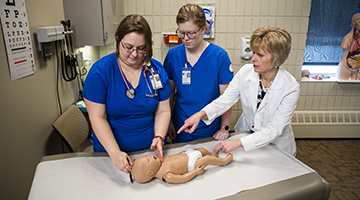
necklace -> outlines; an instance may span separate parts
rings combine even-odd
[[[117,60],[120,71],[125,84],[126,84],[126,86],[128,90],[126,92],[126,96],[131,99],[133,99],[135,96],[135,90],[131,88],[130,88],[124,75],[120,64],[119,61],[120,60]]]
[[[129,72],[133,75],[134,75],[134,72],[138,70],[136,68],[134,71],[130,71],[129,69],[124,68],[125,70]]]

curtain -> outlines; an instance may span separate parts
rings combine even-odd
[[[351,19],[353,15],[360,12],[360,0],[312,0],[306,44],[303,63],[306,64],[338,64],[342,56],[342,50],[340,47],[343,37],[351,31],[352,25]]]

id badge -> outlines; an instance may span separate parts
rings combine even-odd
[[[182,71],[182,83],[183,85],[187,85],[191,84],[191,68],[183,68]]]
[[[159,89],[163,88],[163,87],[159,74],[154,74],[154,78],[153,76],[150,76],[150,79],[152,83],[153,89]]]

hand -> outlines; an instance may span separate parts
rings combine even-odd
[[[201,110],[190,117],[191,118],[186,119],[184,125],[179,129],[177,133],[179,134],[180,133],[184,130],[186,132],[190,133],[190,134],[194,132],[199,123],[202,118],[202,117],[206,116],[206,115],[205,111]]]
[[[213,136],[213,137],[215,140],[219,140],[221,141],[227,139],[229,136],[229,132],[225,130],[221,129],[217,131]]]
[[[133,164],[130,158],[125,152],[120,151],[114,155],[110,155],[110,157],[113,163],[119,170],[123,172],[128,173],[131,171],[131,167]]]
[[[162,153],[163,148],[162,148],[164,143],[162,139],[158,137],[157,137],[155,138],[154,138],[150,147],[150,149],[154,150],[154,151],[156,155],[160,160],[161,161],[163,161],[163,151]]]
[[[171,139],[175,139],[177,135],[175,128],[171,120],[170,122],[168,130],[168,133],[167,133],[170,138]]]
[[[223,141],[219,143],[215,146],[213,150],[213,154],[217,154],[219,150],[220,150],[227,154],[228,153],[235,150],[236,149],[243,146],[242,145],[242,144],[240,139],[236,139],[238,140],[224,141]]]
[[[198,175],[204,173],[204,170],[205,166],[204,165],[200,165],[196,167],[195,170],[196,174]]]

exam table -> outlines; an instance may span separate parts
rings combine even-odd
[[[173,199],[203,199],[242,200],[246,199],[255,200],[273,199],[310,200],[328,199],[330,194],[330,184],[320,176],[312,169],[274,145],[269,145],[246,153],[242,147],[233,152],[233,161],[225,166],[207,166],[204,173],[197,176],[190,181],[182,184],[175,184],[165,183],[155,178],[149,182],[141,184],[136,182],[130,183],[129,174],[123,173],[116,168],[106,153],[71,153],[43,157],[37,167],[29,195],[29,200],[36,199],[105,199],[109,200],[114,199]],[[198,148],[203,147],[211,151],[218,142],[209,137],[188,143],[169,144],[164,146],[164,156],[169,156],[190,148]],[[129,153],[131,160],[146,154],[154,154],[151,149]],[[244,133],[232,133],[229,140],[240,138],[247,135]],[[220,153],[218,157],[225,157],[225,153]]]

